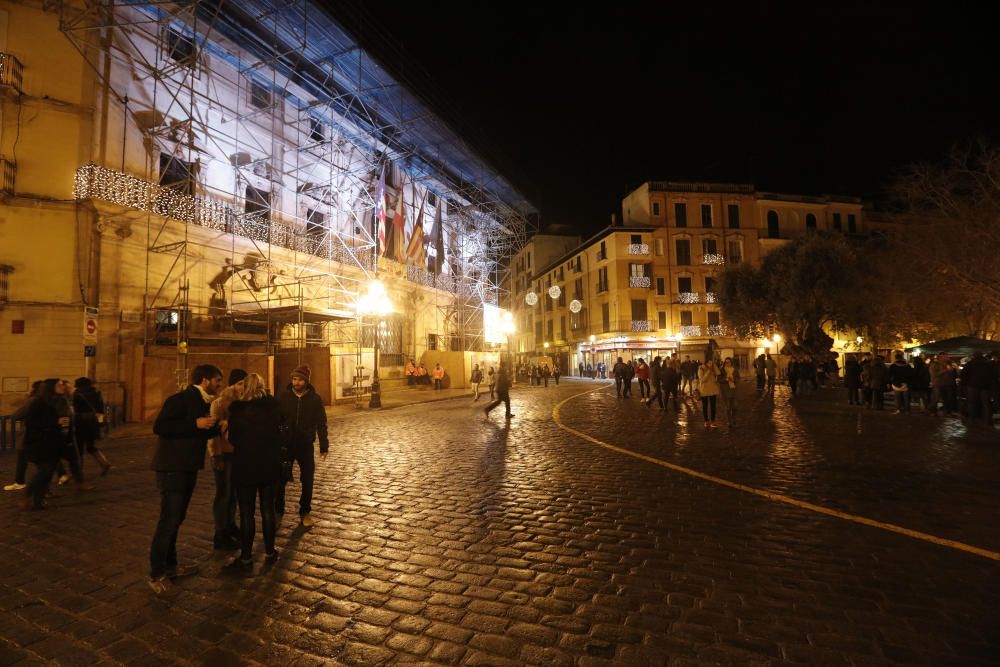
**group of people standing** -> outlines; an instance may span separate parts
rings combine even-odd
[[[277,526],[285,510],[285,485],[292,480],[294,462],[299,464],[301,488],[298,510],[302,527],[314,525],[311,515],[315,464],[314,443],[318,438],[321,458],[325,458],[329,449],[326,414],[322,399],[310,384],[310,367],[301,365],[292,372],[289,385],[276,397],[269,394],[262,376],[239,369],[231,370],[226,388],[222,387],[223,372],[213,364],[194,367],[189,387],[167,398],[152,428],[158,439],[151,465],[160,495],[160,513],[150,548],[150,586],[157,595],[171,592],[173,579],[197,571],[195,566],[178,564],[176,542],[208,451],[212,462],[215,484],[213,515],[215,527],[214,548],[241,552],[225,567],[245,571],[253,567],[252,552],[256,530],[255,507],[259,503],[266,560],[272,562],[278,557],[275,541]]]
[[[517,376],[527,381],[533,386],[543,386],[548,387],[549,380],[553,379],[558,386],[561,375],[561,371],[557,362],[554,362],[551,368],[547,363],[543,362],[538,364],[533,363],[519,364],[516,368]]]
[[[100,469],[100,475],[106,475],[111,469],[111,464],[97,445],[102,424],[105,420],[105,408],[102,395],[89,378],[81,377],[72,384],[65,380],[53,378],[35,382],[28,399],[12,418],[24,423],[24,437],[18,442],[14,482],[5,486],[4,491],[25,491],[22,502],[25,509],[41,510],[45,508],[53,477],[57,479],[60,485],[73,481],[78,492],[94,489],[85,481],[84,464],[86,455],[93,457]],[[36,470],[31,480],[27,481],[28,463],[34,464]]]
[[[422,388],[430,385],[433,380],[434,390],[442,390],[446,374],[440,363],[435,364],[435,368],[429,374],[424,363],[415,364],[413,360],[409,359],[404,370],[408,386],[419,386]]]

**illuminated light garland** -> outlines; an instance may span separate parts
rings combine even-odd
[[[720,265],[725,264],[725,259],[724,255],[720,254],[707,253],[703,255],[703,264],[710,265]]]
[[[582,304],[579,300],[573,299],[569,305],[569,309],[572,313],[576,314],[580,312],[583,308]]]
[[[721,324],[719,325],[708,325],[708,335],[713,336],[722,336],[728,334],[728,330],[726,326]]]
[[[705,292],[705,303],[713,304],[717,302],[717,296],[715,292]]]
[[[649,244],[629,244],[628,255],[649,255]]]
[[[558,299],[562,293],[561,289],[558,285],[554,285],[548,289],[548,295],[553,299]]]
[[[700,297],[699,293],[695,292],[680,292],[679,295],[679,302],[683,304],[695,304],[700,303]]]
[[[701,326],[697,325],[690,326],[680,326],[680,333],[685,337],[698,337],[702,335],[702,331]]]
[[[525,297],[525,302],[530,306],[535,306],[538,302],[538,295],[533,291],[529,291]]]
[[[631,320],[631,332],[648,332],[653,330],[651,321],[647,320]]]
[[[636,288],[649,288],[651,284],[651,278],[647,276],[629,276],[629,286]]]

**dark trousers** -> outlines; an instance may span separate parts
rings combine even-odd
[[[438,379],[434,379],[434,390],[438,390],[442,389],[442,380]]]
[[[773,393],[775,388],[776,379],[774,375],[769,375],[766,379],[767,392]]]
[[[650,393],[650,383],[648,379],[638,379],[640,394],[641,397],[647,397]]]
[[[557,387],[559,384],[559,380],[560,376],[558,375],[554,375],[553,378]]]
[[[660,383],[655,383],[653,386],[653,391],[649,398],[648,403],[651,404],[655,398],[660,408],[663,409],[664,405],[662,387]]]
[[[255,518],[255,502],[259,493],[262,528],[266,554],[274,553],[275,544],[276,526],[275,500],[276,482],[265,484],[245,486],[241,485],[237,486],[236,493],[238,500],[240,515],[241,556],[242,560],[249,560],[252,556],[253,543],[256,531]]]
[[[789,376],[788,381],[791,393],[793,397],[797,395],[798,385],[798,381],[797,377],[793,376]]]
[[[673,407],[675,411],[679,411],[679,402],[680,390],[678,384],[668,385],[664,385],[664,394],[663,405],[660,406],[665,408],[665,404],[672,398]]]
[[[762,374],[756,374],[756,386],[758,391],[763,390],[765,385],[765,376]]]
[[[315,470],[315,455],[313,443],[303,444],[292,447],[289,452],[289,460],[299,462],[301,491],[299,502],[299,512],[300,516],[311,512]],[[282,477],[276,486],[275,495],[275,511],[279,514],[285,514],[285,492],[286,482]]]
[[[197,480],[197,471],[189,472],[157,472],[157,484],[160,494],[160,514],[150,549],[150,578],[158,578],[177,566],[177,555],[176,546],[179,529],[184,520]]]
[[[220,470],[214,470],[215,494],[213,501],[213,516],[216,535],[223,533],[235,534],[236,528],[235,516],[237,503],[236,491],[233,485],[232,476],[233,454],[224,454],[224,468]]]
[[[28,462],[27,452],[23,449],[19,449],[16,453],[15,476],[15,483],[20,484],[24,484],[25,482]]]
[[[714,422],[716,417],[717,396],[713,395],[708,396],[702,396],[701,398],[703,409],[703,414],[705,422]]]
[[[631,379],[625,378],[622,382],[622,397],[631,397],[632,383]]]
[[[495,384],[490,384],[489,387],[490,398],[493,399],[495,398]]]
[[[55,471],[55,461],[48,461],[40,463],[36,462],[36,472],[27,486],[26,493],[32,500],[34,507],[39,508],[43,506],[45,497],[49,489],[52,477]]]
[[[884,390],[882,387],[879,387],[871,389],[872,395],[872,400],[874,409],[880,410],[884,410]]]
[[[616,393],[618,396],[622,396],[623,385],[624,381],[623,378],[616,377],[615,380]]]
[[[511,413],[510,400],[509,391],[503,390],[496,390],[497,398],[484,408],[487,415],[502,402],[505,403],[506,411],[506,415],[510,417]]]
[[[859,392],[857,386],[848,386],[847,389],[849,405],[859,405]]]

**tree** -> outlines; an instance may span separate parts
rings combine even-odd
[[[770,252],[757,268],[746,265],[730,268],[723,272],[721,279],[720,302],[726,322],[742,337],[762,337],[775,327],[785,335],[789,347],[822,358],[828,354],[833,342],[826,329],[836,331],[876,320],[877,305],[871,296],[871,286],[867,282],[868,272],[861,253],[840,236],[813,234],[790,242]]]

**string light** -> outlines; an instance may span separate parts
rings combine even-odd
[[[548,289],[548,295],[553,299],[558,299],[561,294],[561,289],[558,285],[554,285]]]
[[[701,336],[701,327],[698,325],[690,325],[688,326],[681,326],[680,331],[681,335],[685,337],[696,337]]]
[[[703,264],[714,265],[720,265],[725,263],[725,257],[721,254],[707,253],[703,255]]]
[[[649,255],[649,244],[630,244],[629,247],[629,251],[628,251],[630,255]]]
[[[583,309],[582,303],[578,300],[575,299],[570,302],[569,307],[570,311],[575,314],[579,313]]]
[[[651,284],[651,278],[647,276],[630,276],[629,281],[629,287],[645,288],[649,288]]]
[[[525,302],[530,306],[535,306],[538,302],[538,295],[533,291],[529,291],[525,297]]]
[[[679,303],[686,304],[695,304],[700,303],[700,297],[699,293],[695,292],[683,292],[679,293]]]

